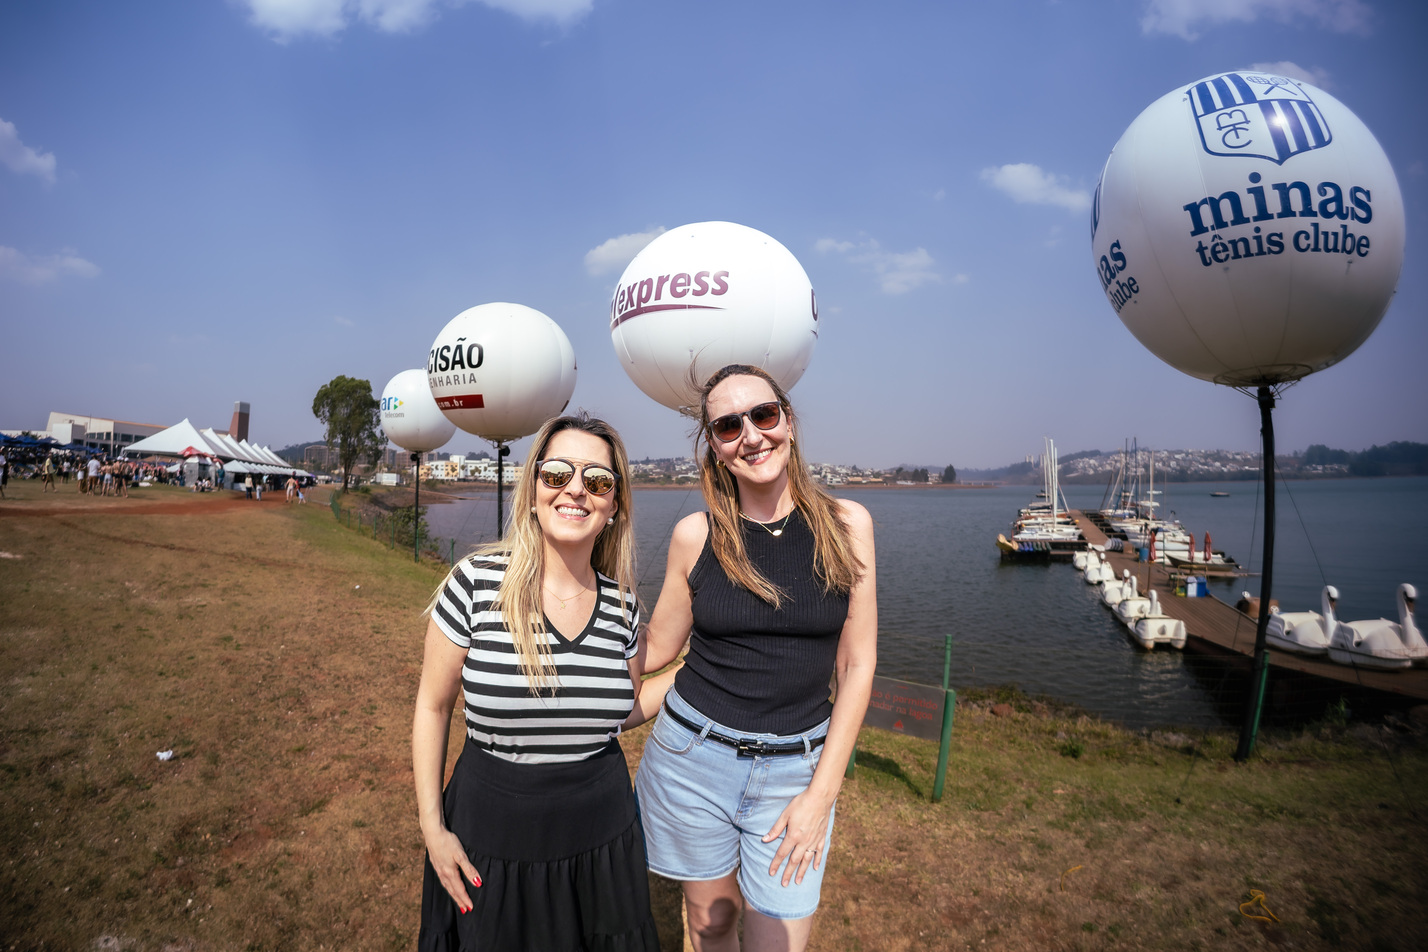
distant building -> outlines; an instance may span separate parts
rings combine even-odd
[[[49,436],[64,444],[76,442],[109,455],[116,455],[129,445],[167,429],[171,424],[152,424],[52,411],[49,415],[46,430],[41,436]]]

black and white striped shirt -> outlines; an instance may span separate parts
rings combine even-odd
[[[462,561],[443,590],[432,613],[433,620],[453,643],[469,651],[462,672],[468,738],[476,745],[503,759],[519,763],[549,763],[581,761],[602,750],[633,707],[634,693],[627,662],[636,653],[639,616],[634,593],[626,594],[623,612],[616,581],[597,573],[598,592],[595,609],[583,630],[570,642],[556,634],[548,621],[542,637],[549,646],[556,673],[554,694],[547,688],[535,697],[521,669],[513,640],[495,603],[507,561],[504,557],[480,557]]]

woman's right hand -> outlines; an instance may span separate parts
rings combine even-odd
[[[456,903],[462,915],[474,908],[467,889],[468,884],[475,889],[481,887],[481,879],[458,837],[447,829],[442,829],[425,838],[429,860],[443,887]]]

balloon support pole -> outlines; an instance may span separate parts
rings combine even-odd
[[[510,454],[510,448],[504,442],[498,441],[495,444],[497,451],[497,481],[496,492],[497,514],[497,539],[502,540],[504,536],[503,492],[504,484],[504,458]]]
[[[419,503],[420,481],[420,453],[412,452],[411,457],[413,464],[414,486],[413,528],[414,534],[414,562],[419,562],[420,528],[420,512]]]
[[[1253,659],[1240,736],[1235,759],[1242,762],[1248,759],[1254,748],[1262,712],[1268,673],[1266,637],[1271,605],[1271,593],[1275,530],[1274,439],[1272,416],[1275,398],[1272,388],[1264,384],[1256,389],[1261,418],[1264,492],[1264,543],[1259,606]]]

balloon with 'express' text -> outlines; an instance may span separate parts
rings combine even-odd
[[[667,407],[687,413],[697,402],[690,378],[702,381],[727,364],[740,363],[762,367],[787,391],[798,381],[809,364],[818,334],[817,304],[809,278],[793,254],[772,237],[743,225],[716,221],[684,225],[662,234],[645,247],[625,269],[610,304],[610,330],[617,357],[633,382],[646,394]]]

